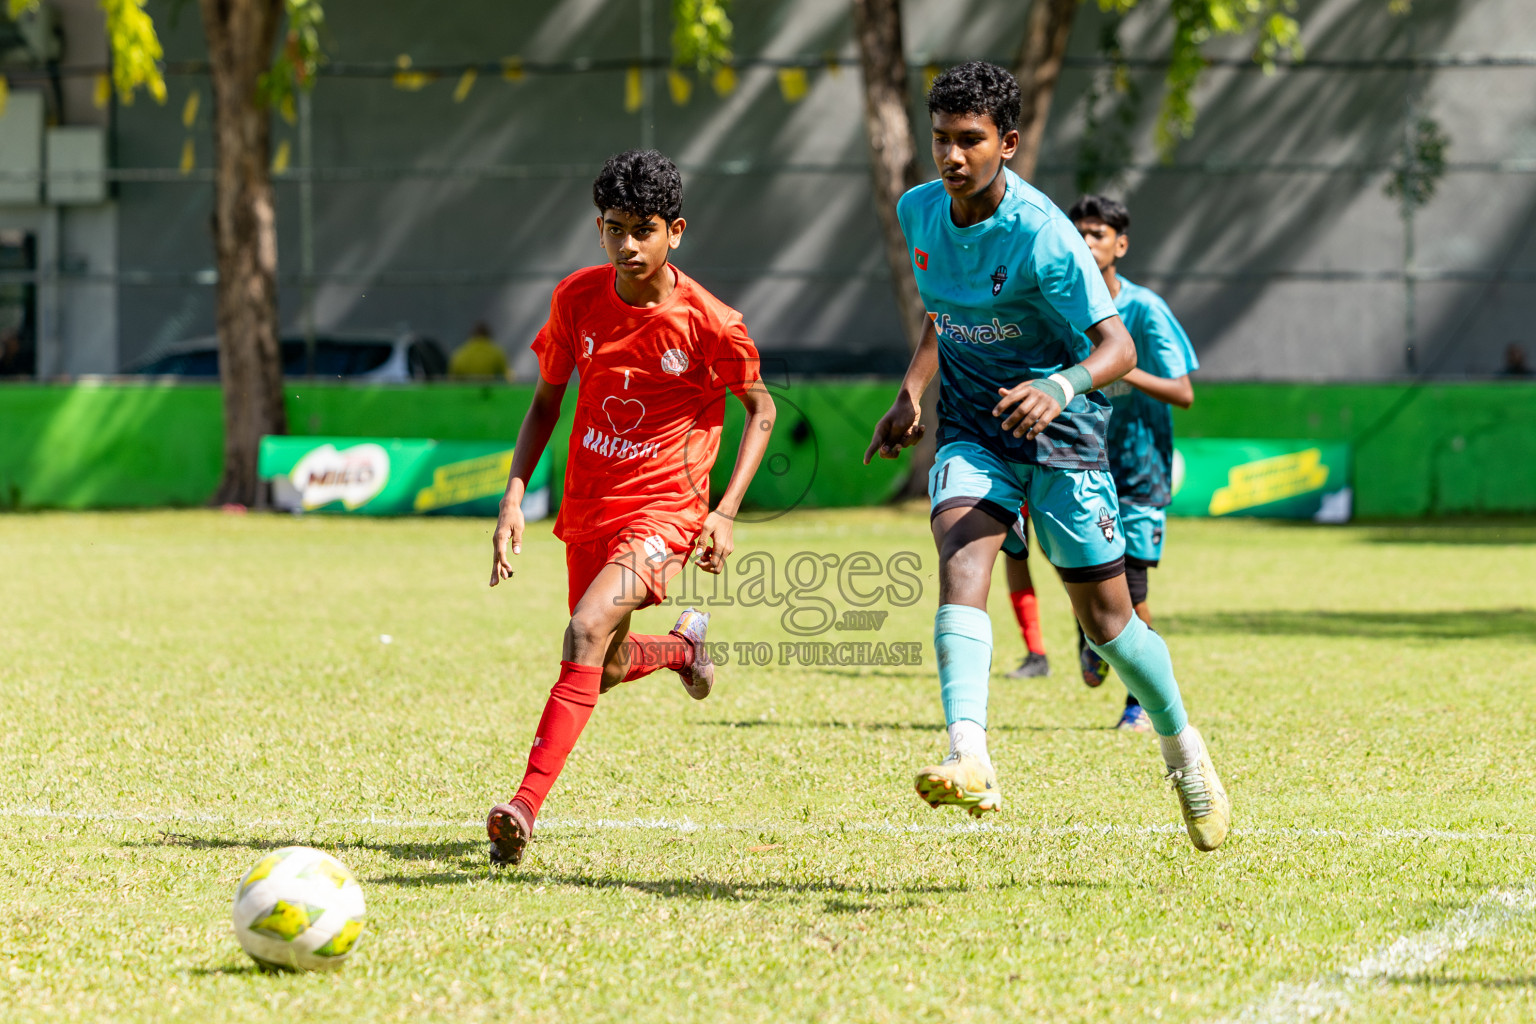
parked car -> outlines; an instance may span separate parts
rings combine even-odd
[[[447,358],[436,340],[408,333],[395,335],[381,334],[322,334],[315,337],[313,376],[384,382],[403,382],[435,379],[447,373]],[[127,370],[128,374],[204,378],[216,378],[219,373],[218,347],[216,338],[198,338],[165,348]],[[284,377],[310,376],[306,343],[304,337],[284,336],[280,341]]]

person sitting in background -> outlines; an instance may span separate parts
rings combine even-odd
[[[469,337],[451,356],[448,371],[449,378],[507,379],[508,363],[504,353],[491,338],[489,326],[482,321],[475,324]]]
[[[1499,374],[1500,376],[1515,377],[1531,376],[1533,372],[1527,361],[1526,351],[1518,344],[1512,343],[1506,347],[1504,364]]]

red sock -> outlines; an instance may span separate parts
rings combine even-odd
[[[1041,633],[1037,598],[1033,587],[1010,592],[1010,600],[1028,651],[1037,654],[1044,654],[1045,650]]]
[[[599,695],[602,669],[562,661],[560,675],[545,706],[529,756],[526,774],[514,799],[523,802],[536,817],[578,737],[590,718]]]
[[[662,636],[636,634],[631,633],[626,642],[629,661],[629,669],[623,680],[627,682],[637,679],[663,668],[681,670],[691,664],[693,657],[692,645],[687,641],[670,634]]]

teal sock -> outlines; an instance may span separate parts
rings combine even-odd
[[[946,604],[940,606],[935,617],[934,642],[941,688],[941,698],[948,725],[960,720],[971,720],[985,728],[992,647],[991,620],[985,611],[964,605]]]
[[[1127,626],[1112,640],[1102,644],[1089,643],[1120,675],[1127,688],[1143,706],[1158,734],[1164,736],[1177,735],[1187,724],[1187,718],[1173,670],[1170,654],[1164,640],[1133,613]]]

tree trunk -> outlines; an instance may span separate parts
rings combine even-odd
[[[897,199],[920,181],[913,141],[913,129],[908,108],[907,67],[903,48],[899,0],[854,0],[853,7],[863,75],[865,124],[870,153],[875,203],[898,309],[909,351],[915,351],[922,338],[925,315],[907,248],[896,213]]]
[[[283,14],[283,0],[200,0],[210,59],[214,102],[215,180],[213,227],[217,265],[216,309],[225,428],[223,475],[213,502],[264,505],[256,471],[260,436],[286,432],[281,359],[277,333],[276,234],[273,193],[270,180],[270,113],[258,94],[259,77],[271,67],[275,37]]]
[[[855,28],[860,53],[864,87],[866,135],[869,143],[875,203],[898,312],[909,351],[915,352],[921,341],[927,320],[907,247],[897,216],[897,201],[904,192],[920,182],[908,102],[907,71],[901,27],[900,0],[853,0]],[[911,451],[911,473],[899,494],[905,499],[926,495],[928,473],[935,455],[936,420],[931,386],[922,403],[921,421],[928,427],[924,437]]]
[[[1020,144],[1011,164],[1013,170],[1027,180],[1032,179],[1037,168],[1044,131],[1066,52],[1079,0],[1033,0],[1027,21],[1025,34],[1016,63],[1015,74],[1021,88]]]

